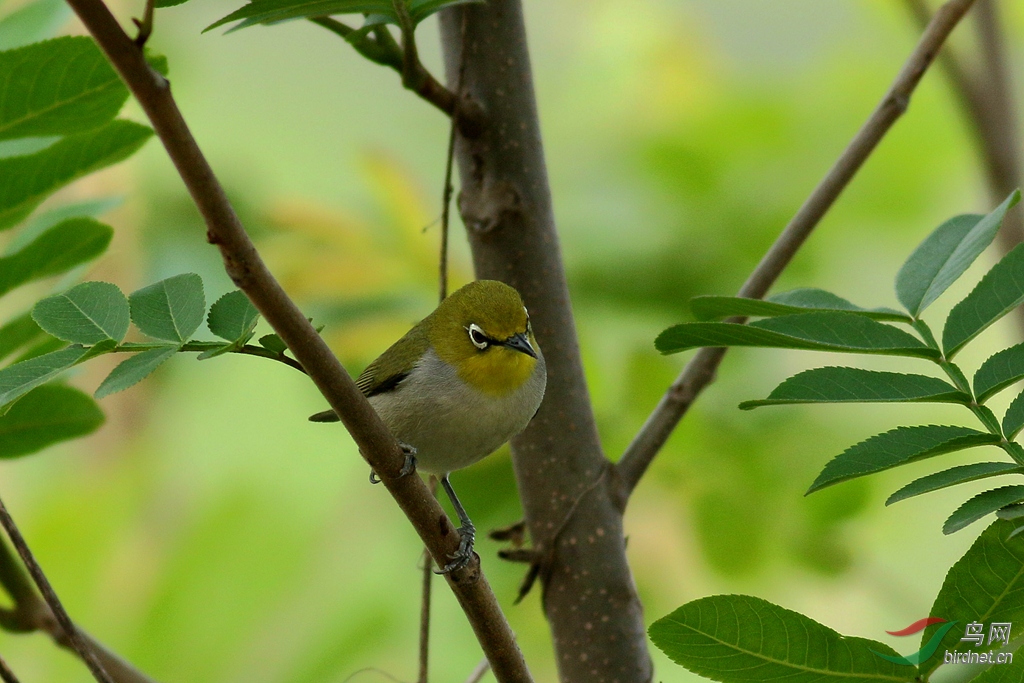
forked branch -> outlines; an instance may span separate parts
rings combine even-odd
[[[950,34],[976,0],[950,0],[939,8],[926,27],[917,45],[903,66],[887,93],[837,161],[784,229],[738,292],[739,297],[756,298],[763,297],[892,126],[907,109],[911,95]],[[698,351],[668,390],[624,453],[617,466],[622,489],[622,500],[626,500],[697,396],[712,381],[725,352],[724,348],[703,348]]]
[[[282,339],[342,421],[362,453],[402,509],[439,565],[443,566],[458,547],[459,535],[423,481],[417,476],[400,476],[404,461],[401,449],[331,350],[279,284],[260,257],[188,127],[172,96],[168,81],[148,66],[140,49],[127,36],[102,0],[67,0],[142,107],[206,222],[208,241],[220,249],[226,271]],[[463,569],[446,576],[500,682],[526,682],[532,680],[511,630],[476,560]]]

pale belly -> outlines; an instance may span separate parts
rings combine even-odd
[[[429,351],[417,368],[393,391],[371,397],[369,401],[398,440],[417,449],[417,469],[440,475],[468,466],[487,456],[515,435],[524,429],[537,410],[543,396],[546,377],[542,356],[532,375],[522,386],[506,395],[498,397],[485,394],[466,385],[458,379],[453,369]]]

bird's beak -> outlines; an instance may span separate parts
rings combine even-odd
[[[536,352],[530,343],[525,333],[519,333],[514,335],[502,343],[502,345],[530,356],[536,359],[538,357]]]

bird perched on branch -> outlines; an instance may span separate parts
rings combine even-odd
[[[450,473],[484,458],[525,428],[539,408],[546,385],[545,361],[531,329],[528,313],[517,290],[498,281],[480,280],[460,288],[367,367],[356,383],[408,455],[404,474],[416,468],[437,475],[460,519],[460,546],[442,572],[449,572],[466,565],[472,557],[476,530],[448,480]],[[311,416],[311,421],[337,421],[332,410]]]

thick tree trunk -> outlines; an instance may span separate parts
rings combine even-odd
[[[460,107],[482,107],[485,121],[481,131],[462,126],[462,133],[477,133],[472,137],[458,136],[456,150],[462,189],[458,204],[468,231],[477,277],[504,280],[522,293],[548,366],[548,384],[543,406],[527,430],[512,442],[515,471],[531,537],[539,560],[545,612],[551,626],[561,680],[576,683],[646,683],[652,676],[641,607],[625,556],[622,516],[625,501],[618,497],[614,471],[602,452],[586,385],[554,220],[541,139],[520,0],[490,0],[485,4],[464,6],[443,11],[441,21],[448,85],[454,91],[461,80]]]

